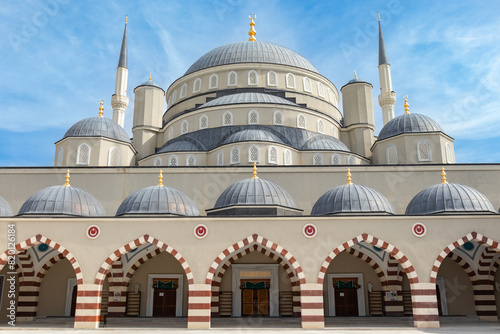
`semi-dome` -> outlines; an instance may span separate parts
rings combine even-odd
[[[105,216],[105,212],[99,201],[91,194],[79,188],[67,185],[53,186],[40,190],[29,198],[22,206],[18,215],[61,215],[84,216],[92,217],[97,216]]]
[[[244,104],[277,104],[286,105],[297,106],[297,104],[285,99],[278,96],[262,93],[256,92],[246,92],[242,93],[227,95],[214,99],[200,106],[199,109],[207,107],[219,106],[223,105]]]
[[[265,63],[285,65],[304,69],[318,73],[318,70],[307,60],[297,53],[285,47],[273,43],[261,41],[246,41],[233,43],[220,46],[208,52],[200,58],[186,71],[185,75],[204,69],[224,65],[242,63]]]
[[[130,143],[130,139],[127,133],[122,127],[112,120],[107,118],[98,116],[84,119],[74,124],[66,133],[63,138],[70,137],[104,137],[124,142]]]
[[[0,217],[9,217],[13,215],[12,209],[11,208],[7,201],[2,197],[0,195]]]
[[[306,142],[299,150],[308,150],[317,151],[322,150],[337,151],[341,151],[350,152],[349,148],[341,141],[334,137],[323,135],[317,135]]]
[[[224,145],[239,142],[256,141],[271,142],[275,143],[284,144],[284,143],[279,137],[272,133],[268,131],[261,129],[246,129],[232,134],[227,138],[223,141],[222,145]]]
[[[122,202],[117,211],[116,216],[135,214],[140,215],[149,215],[153,214],[162,215],[199,216],[198,208],[191,198],[179,190],[165,186],[161,184],[160,185],[147,187],[139,190],[130,195]]]
[[[475,189],[468,186],[454,183],[441,183],[427,188],[418,193],[409,203],[406,210],[406,215],[424,215],[442,213],[495,213],[496,212],[490,201],[481,193]]]
[[[159,150],[158,153],[173,152],[195,151],[203,151],[207,149],[202,145],[188,140],[178,140],[176,141],[170,142]]]
[[[443,132],[443,131],[439,124],[429,117],[424,115],[413,113],[406,113],[396,117],[387,123],[381,130],[379,134],[377,139],[378,141],[394,136],[405,133],[415,133],[438,132]]]

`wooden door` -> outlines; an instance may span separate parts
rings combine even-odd
[[[78,285],[75,285],[73,288],[72,292],[71,305],[70,316],[75,316],[76,307],[77,295],[77,289]]]
[[[176,289],[154,289],[153,308],[153,316],[176,316]]]
[[[335,312],[336,316],[359,316],[358,307],[357,289],[353,288],[335,288]]]
[[[269,316],[269,289],[242,289],[242,316]]]

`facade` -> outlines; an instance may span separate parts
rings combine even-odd
[[[499,165],[456,165],[452,139],[432,118],[411,112],[406,98],[404,112],[394,111],[396,95],[392,87],[390,68],[379,21],[379,67],[381,93],[378,98],[385,125],[375,137],[372,84],[355,77],[339,89],[307,60],[286,47],[256,40],[252,18],[249,41],[226,44],[206,53],[165,90],[150,79],[134,88],[133,139],[122,129],[128,106],[127,27],[124,32],[117,70],[112,119],[104,117],[102,100],[98,116],[77,121],[56,144],[54,168],[0,168],[0,231],[16,240],[2,240],[0,318],[9,320],[11,302],[15,304],[17,323],[50,316],[74,317],[75,328],[98,328],[101,317],[187,317],[187,328],[208,328],[216,317],[299,317],[303,328],[323,328],[327,316],[412,316],[416,327],[439,327],[440,315],[476,316],[481,320],[497,321],[500,310],[500,266]],[[16,277],[14,297],[9,297],[10,277]]]

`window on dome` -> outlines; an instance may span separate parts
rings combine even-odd
[[[61,147],[60,147],[57,152],[56,161],[56,166],[61,166],[63,165],[64,149]]]
[[[171,104],[172,98],[172,96],[170,95],[167,102],[167,107],[170,108],[172,103]]]
[[[80,144],[77,150],[77,165],[87,165],[89,164],[90,156],[90,147],[86,144]]]
[[[355,165],[355,158],[353,156],[349,156],[347,161],[348,163],[348,165]]]
[[[334,165],[341,165],[341,159],[340,155],[336,154],[333,154],[331,157],[331,164]]]
[[[180,93],[180,99],[184,98],[186,96],[187,92],[187,83],[184,83],[181,88]]]
[[[173,138],[174,134],[173,131],[173,127],[171,127],[168,132],[168,140],[174,139]]]
[[[446,159],[447,163],[453,163],[452,155],[452,151],[450,143],[446,143],[445,147]]]
[[[300,128],[306,128],[306,120],[304,115],[300,114],[297,117],[297,127]]]
[[[230,71],[228,75],[228,86],[237,86],[237,73],[234,71]]]
[[[112,147],[109,152],[108,155],[108,166],[119,166],[120,162],[119,160],[120,158],[120,153],[117,147]]]
[[[295,89],[295,78],[293,74],[292,73],[288,73],[286,76],[286,84],[287,88]]]
[[[273,71],[269,71],[267,74],[267,85],[270,86],[277,86],[277,74]]]
[[[253,110],[249,112],[248,117],[248,124],[259,124],[259,116],[257,111],[255,110]]]
[[[193,93],[196,93],[200,91],[201,89],[201,80],[202,79],[198,78],[196,79],[195,80],[193,86]]]
[[[332,136],[337,138],[338,137],[337,133],[337,129],[336,127],[332,125],[331,128],[331,132]]]
[[[224,126],[232,125],[233,123],[233,116],[231,112],[228,111],[224,113],[223,116],[222,122]]]
[[[222,150],[219,150],[217,154],[217,164],[218,166],[222,166],[224,165],[224,161],[223,152]]]
[[[325,128],[324,123],[321,119],[319,121],[318,119],[317,126],[317,130],[319,133],[323,133],[325,132]]]
[[[417,144],[418,160],[421,161],[431,161],[431,154],[430,147],[429,143],[425,140],[420,140]]]
[[[322,154],[318,153],[316,153],[313,157],[313,165],[323,165],[323,158]]]
[[[208,128],[208,117],[206,115],[202,115],[199,119],[199,129],[203,129]]]
[[[162,161],[161,157],[156,157],[154,160],[154,161],[153,165],[156,166],[160,166],[162,165]]]
[[[324,91],[324,87],[322,83],[318,82],[317,84],[318,94],[320,97],[324,97],[325,96]]]
[[[309,78],[305,77],[304,76],[303,83],[303,87],[304,91],[308,92],[312,92],[311,80]]]
[[[331,103],[335,105],[336,104],[335,101],[334,93],[332,89],[330,88],[328,88],[328,98]]]
[[[178,160],[177,156],[173,155],[169,157],[169,166],[178,166]]]
[[[196,166],[196,158],[193,154],[189,155],[186,159],[186,165],[189,166]]]
[[[210,76],[209,83],[209,89],[216,89],[218,86],[218,78],[217,74],[213,74]]]
[[[250,70],[248,73],[248,85],[257,85],[258,83],[258,79],[257,72],[254,70]]]
[[[240,151],[238,147],[233,147],[231,150],[231,164],[236,164],[240,162]]]
[[[273,164],[277,164],[278,162],[277,154],[278,156],[277,149],[275,147],[271,147],[269,150],[268,155],[268,163]]]
[[[284,154],[284,165],[292,165],[292,162],[291,151],[287,149],[285,149]]]
[[[387,164],[397,164],[398,162],[397,148],[396,146],[391,144],[391,145],[388,146],[386,150],[386,156]]]
[[[284,125],[284,120],[283,113],[281,111],[277,110],[274,112],[274,116],[273,119],[274,119],[273,123],[276,125]]]
[[[184,134],[188,132],[188,122],[187,120],[183,120],[181,124],[181,134]]]
[[[177,95],[177,90],[174,90],[172,94],[172,104],[175,104],[176,103]]]
[[[254,162],[259,162],[259,150],[257,146],[253,145],[249,147],[248,154],[249,162],[253,163]]]

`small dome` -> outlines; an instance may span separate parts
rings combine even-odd
[[[179,190],[161,185],[156,186],[152,186],[141,189],[128,196],[121,204],[117,211],[116,216],[131,214],[166,214],[186,216],[199,216],[198,208],[191,198]]]
[[[316,202],[312,210],[311,215],[326,215],[340,213],[358,213],[393,214],[395,213],[393,208],[389,201],[381,194],[377,191],[367,186],[355,184],[347,184],[333,188],[322,195]]]
[[[349,148],[341,141],[337,138],[324,135],[318,135],[308,140],[299,150],[306,150],[317,151],[322,150],[337,151],[341,151],[350,152]]]
[[[161,148],[158,152],[159,153],[174,152],[195,151],[203,151],[207,149],[200,145],[197,145],[194,143],[190,141],[184,140],[176,140],[178,141],[170,142]]]
[[[40,190],[29,198],[22,206],[18,215],[62,215],[85,216],[105,216],[105,211],[97,199],[89,193],[79,188],[61,185],[63,186],[53,186]]]
[[[122,127],[112,120],[104,117],[90,117],[82,120],[74,124],[66,133],[63,138],[70,137],[104,137],[124,142],[129,143],[131,142],[129,137],[125,130]]]
[[[149,81],[144,82],[136,87],[135,88],[134,90],[140,87],[147,86],[158,88],[163,90],[163,88],[162,88],[157,84],[153,81],[151,80],[147,80]]]
[[[440,213],[483,213],[487,212],[496,213],[496,212],[490,201],[482,194],[478,191],[468,186],[454,183],[441,183],[430,187],[418,193],[409,203],[406,210],[406,215],[424,215]]]
[[[285,65],[301,68],[318,73],[318,70],[306,59],[290,49],[284,47],[273,43],[260,41],[246,41],[233,43],[220,46],[208,52],[200,58],[186,71],[185,75],[204,69],[224,65],[242,63],[265,63]]]
[[[13,215],[12,209],[11,208],[7,201],[2,197],[0,195],[0,217],[9,217]]]
[[[217,98],[210,101],[200,106],[198,109],[208,107],[218,106],[222,105],[245,104],[253,104],[257,103],[262,104],[276,104],[296,106],[298,105],[286,99],[273,95],[261,93],[253,92],[247,92],[245,93],[241,93],[228,95]]]
[[[247,129],[245,130],[239,131],[230,135],[228,138],[223,141],[222,145],[224,145],[238,142],[255,141],[273,142],[274,143],[285,144],[279,137],[272,133],[268,131],[261,129]]]
[[[415,133],[438,132],[443,132],[443,131],[439,124],[427,116],[419,114],[413,113],[406,113],[396,117],[387,123],[381,130],[379,134],[377,139],[378,141],[394,136],[405,133]]]

